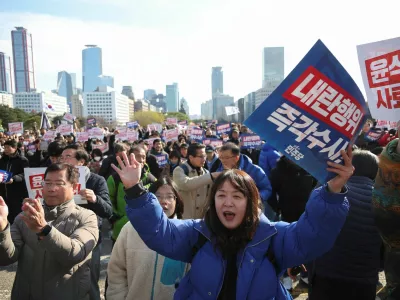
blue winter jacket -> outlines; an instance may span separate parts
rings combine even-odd
[[[293,299],[280,282],[279,277],[287,267],[293,267],[312,260],[326,252],[331,248],[345,221],[349,206],[344,194],[335,194],[328,192],[325,186],[314,190],[309,200],[305,212],[297,222],[289,224],[284,222],[272,223],[262,214],[255,234],[251,242],[237,254],[237,266],[238,272],[236,292],[236,299],[261,299],[276,300]],[[214,247],[213,239],[206,225],[204,220],[186,220],[168,219],[155,196],[147,192],[138,184],[126,191],[127,209],[127,214],[131,223],[149,248],[163,255],[172,259],[191,263],[191,269],[182,280],[174,296],[176,300],[187,299],[197,300],[204,299],[217,299],[223,283],[227,260],[223,259],[220,251]],[[192,251],[198,240],[200,234],[204,235],[208,240],[198,251],[196,255],[192,258]],[[276,259],[277,270],[266,256],[270,243]]]
[[[268,177],[262,169],[258,166],[253,164],[251,159],[247,155],[240,154],[238,169],[246,172],[255,182],[260,194],[262,202],[266,202],[270,196],[272,192],[272,188]],[[224,169],[222,163],[221,163],[216,172],[222,172]]]
[[[279,152],[275,150],[272,146],[267,143],[265,143],[262,148],[259,158],[259,165],[263,170],[268,177],[270,177],[271,170],[276,167],[277,162],[280,157],[281,156]]]

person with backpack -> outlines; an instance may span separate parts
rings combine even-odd
[[[125,224],[129,221],[126,215],[125,206],[126,206],[125,199],[125,193],[123,185],[117,173],[113,172],[111,176],[107,180],[107,184],[109,192],[113,210],[113,214],[110,220],[113,226],[112,238],[113,246],[118,237],[121,230]],[[141,146],[137,145],[129,150],[128,154],[134,153],[137,160],[142,165],[142,169],[141,180],[146,188],[150,187],[152,183],[156,182],[156,178],[150,173],[148,165],[146,163],[146,152]]]
[[[108,285],[106,293],[107,299],[117,300],[134,299],[147,299],[168,300],[172,299],[176,286],[183,277],[187,268],[187,264],[183,262],[173,260],[160,255],[147,247],[145,243],[140,237],[132,225],[128,221],[123,227],[113,248],[107,270],[108,276]],[[169,176],[159,178],[148,190],[155,194],[167,217],[171,219],[182,219],[184,207],[176,186]]]
[[[181,281],[173,298],[178,299],[215,299],[222,300],[249,299],[292,299],[278,279],[285,269],[316,258],[329,250],[334,243],[346,219],[349,207],[346,197],[347,192],[346,183],[354,171],[351,148],[347,152],[341,151],[344,162],[344,166],[328,161],[328,171],[338,175],[313,192],[305,212],[298,222],[290,224],[282,222],[272,223],[260,212],[260,195],[252,178],[243,171],[235,169],[225,171],[216,178],[212,187],[203,220],[174,220],[167,217],[154,194],[148,193],[140,182],[141,166],[132,154],[129,159],[125,154],[124,161],[118,158],[120,169],[113,167],[120,177],[126,190],[127,214],[130,222],[149,248],[164,256],[177,260],[191,263],[191,269]],[[194,249],[202,235],[207,239],[200,248]]]
[[[210,173],[203,167],[207,156],[205,152],[206,145],[198,143],[192,143],[188,149],[188,160],[184,163],[176,167],[173,173],[173,181],[177,184],[179,192],[184,200],[185,210],[183,217],[184,219],[193,218],[201,218],[210,187],[213,181],[220,173],[218,172]]]

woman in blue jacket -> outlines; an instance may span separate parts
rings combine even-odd
[[[169,258],[191,263],[191,269],[181,282],[174,296],[175,299],[273,299],[278,300],[291,299],[290,294],[284,289],[279,280],[279,276],[286,268],[295,266],[314,259],[331,248],[345,221],[348,210],[348,203],[344,196],[347,191],[345,185],[354,169],[351,163],[351,149],[348,155],[342,150],[345,165],[340,165],[329,161],[327,170],[336,173],[336,177],[312,193],[305,212],[298,222],[290,224],[282,222],[272,223],[259,211],[260,196],[253,180],[249,175],[239,170],[230,170],[223,173],[216,178],[211,191],[208,206],[203,220],[178,220],[168,219],[155,196],[144,189],[140,183],[140,164],[136,162],[133,154],[129,158],[124,154],[124,161],[118,158],[120,169],[113,165],[114,170],[118,173],[126,189],[127,214],[132,224],[148,247]],[[205,243],[198,247],[201,237],[205,237]]]

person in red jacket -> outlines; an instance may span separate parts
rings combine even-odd
[[[395,129],[392,129],[387,132],[378,140],[378,144],[383,147],[384,147],[390,142],[395,139],[399,137],[398,134]]]

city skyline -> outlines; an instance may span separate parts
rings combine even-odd
[[[323,41],[354,78],[360,89],[364,91],[357,58],[356,45],[395,37],[397,25],[393,18],[384,19],[380,14],[371,22],[365,15],[375,15],[376,5],[371,1],[363,2],[362,8],[356,3],[338,1],[330,6],[330,16],[340,16],[358,25],[349,29],[345,22],[327,22],[327,13],[317,9],[319,1],[292,1],[285,3],[251,0],[244,3],[240,1],[216,1],[206,0],[199,3],[188,3],[178,0],[166,3],[159,1],[97,0],[73,0],[67,3],[56,0],[44,0],[39,3],[23,0],[17,2],[2,2],[0,41],[0,50],[11,56],[12,50],[10,32],[16,26],[23,26],[33,33],[36,88],[43,90],[55,89],[55,77],[60,70],[68,70],[77,74],[77,78],[82,78],[81,52],[85,44],[94,43],[103,48],[103,62],[104,74],[112,74],[115,79],[116,90],[122,90],[122,86],[134,84],[134,94],[143,95],[143,90],[151,88],[164,94],[166,84],[178,81],[180,92],[187,99],[193,115],[200,112],[200,103],[209,100],[211,92],[210,79],[210,67],[222,65],[224,72],[224,93],[234,96],[236,100],[261,87],[260,76],[262,72],[262,52],[264,47],[281,46],[285,48],[285,72],[286,76],[320,37]],[[393,1],[384,1],[384,5],[395,9],[400,7],[400,3]],[[304,18],[311,13],[310,7],[316,10],[312,18]],[[385,30],[375,25],[380,22],[385,23]]]

